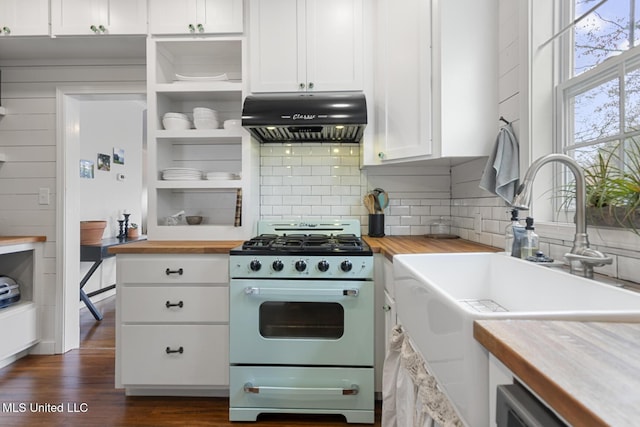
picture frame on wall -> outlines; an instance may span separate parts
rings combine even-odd
[[[94,177],[94,162],[89,160],[80,160],[80,178],[91,179],[95,178]]]
[[[125,161],[125,150],[122,148],[115,148],[114,146],[113,151],[113,163],[116,164],[124,165]]]
[[[98,170],[105,171],[110,171],[111,165],[111,156],[107,154],[98,154]]]

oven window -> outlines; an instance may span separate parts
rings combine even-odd
[[[341,304],[333,302],[270,302],[261,303],[259,314],[259,325],[261,337],[270,338],[303,338],[326,339],[338,339],[344,335],[344,309]]]

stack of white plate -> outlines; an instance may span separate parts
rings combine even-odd
[[[218,114],[216,110],[211,109],[203,107],[197,107],[193,109],[194,123],[196,129],[217,129],[219,126]]]
[[[162,170],[162,180],[202,180],[202,171],[196,169],[188,168],[169,168]]]
[[[191,122],[186,114],[173,112],[169,112],[164,114],[162,121],[164,128],[168,130],[180,130],[191,129]]]
[[[206,179],[209,180],[235,180],[240,179],[240,174],[238,173],[220,172],[209,172],[207,173],[206,174]]]

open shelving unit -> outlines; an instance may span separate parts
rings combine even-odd
[[[254,235],[259,203],[259,151],[257,145],[243,128],[167,130],[162,127],[162,116],[169,112],[186,114],[192,118],[193,108],[206,107],[217,111],[220,125],[226,120],[241,118],[242,104],[247,91],[246,44],[244,37],[149,37],[147,46],[148,76],[148,145],[147,149],[148,167],[148,237],[155,240],[199,240],[246,239]],[[161,171],[169,168],[184,168],[201,170],[204,178],[208,172],[237,174],[237,179],[165,180]],[[187,215],[200,215],[205,218],[200,226],[187,225],[184,219],[174,226],[169,218],[182,211]]]

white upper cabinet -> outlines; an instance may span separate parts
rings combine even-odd
[[[49,35],[49,0],[0,0],[0,36],[16,36]]]
[[[454,2],[442,0],[406,0],[401,8],[391,0],[376,0],[377,13],[375,75],[375,138],[365,147],[364,164],[374,164],[447,158],[452,159],[474,158],[489,155],[498,130],[497,49],[497,0],[462,0]]]
[[[225,33],[241,33],[243,29],[243,0],[150,0],[149,5],[149,30],[151,34],[202,34]]]
[[[90,34],[103,35],[109,34],[114,35],[145,35],[147,31],[147,0],[51,0],[51,22],[53,35],[86,35]]]
[[[363,0],[250,0],[250,24],[251,92],[340,91],[363,90],[363,64],[364,60],[363,27]]]

